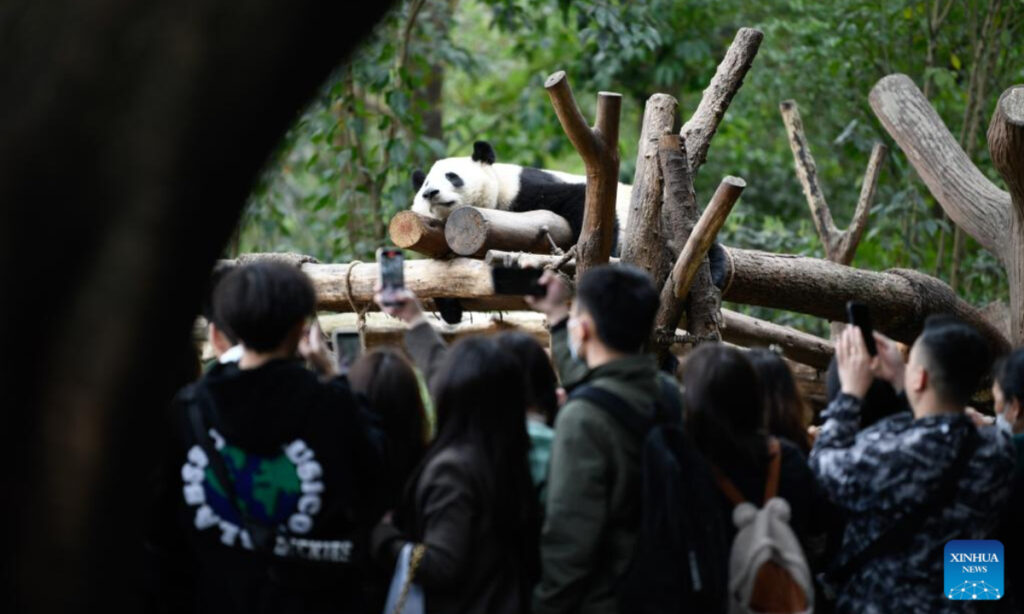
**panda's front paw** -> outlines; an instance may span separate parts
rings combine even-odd
[[[463,313],[463,307],[459,299],[455,298],[443,298],[439,297],[434,299],[434,303],[442,318],[447,323],[453,325],[461,322]]]

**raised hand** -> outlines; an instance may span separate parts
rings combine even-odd
[[[547,269],[537,282],[546,288],[546,293],[543,297],[526,296],[525,300],[531,308],[546,315],[549,323],[553,324],[567,317],[569,313],[569,305],[571,297],[571,291],[565,280],[559,275],[553,271]]]
[[[878,351],[876,360],[873,369],[876,376],[891,383],[897,392],[901,392],[904,388],[904,381],[905,363],[898,343],[882,334],[875,331],[874,335]]]
[[[848,325],[837,341],[835,349],[838,369],[842,392],[858,398],[863,399],[871,385],[874,375],[872,371],[872,359],[867,350],[859,327]]]

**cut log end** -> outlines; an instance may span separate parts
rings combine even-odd
[[[548,76],[545,81],[544,88],[550,88],[556,86],[560,82],[565,80],[566,76],[565,71],[559,71],[555,72]]]
[[[401,211],[393,217],[389,225],[389,235],[393,244],[400,248],[413,250],[437,259],[452,253],[446,242],[444,232],[444,221],[410,211]]]
[[[747,185],[744,179],[739,177],[731,176],[727,176],[722,179],[721,183],[730,187],[743,190]]]
[[[1006,90],[1001,97],[998,104],[1002,113],[1010,123],[1020,126],[1024,126],[1024,85],[1019,85]]]

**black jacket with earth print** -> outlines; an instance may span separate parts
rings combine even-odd
[[[255,369],[242,370],[235,364],[216,365],[203,379],[182,389],[172,406],[172,434],[168,462],[161,476],[154,512],[155,525],[148,543],[155,600],[171,611],[177,604],[191,612],[362,612],[368,530],[382,512],[381,494],[371,478],[380,472],[383,461],[382,440],[368,413],[359,409],[344,377],[323,381],[295,360],[275,360]],[[255,552],[237,510],[216,477],[201,446],[197,444],[189,414],[190,398],[202,398],[205,392],[212,403],[200,402],[204,424],[228,468],[239,504],[261,525],[277,527],[273,554]]]

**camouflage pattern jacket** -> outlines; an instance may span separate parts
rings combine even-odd
[[[842,394],[831,403],[822,416],[826,419],[809,457],[811,468],[832,501],[844,511],[848,519],[839,563],[864,549],[904,514],[912,511],[940,487],[973,424],[965,415],[938,415],[915,419],[908,411],[895,414],[858,433],[860,399]],[[996,524],[1002,505],[1007,499],[1014,465],[1013,446],[1007,434],[996,428],[978,429],[978,447],[962,472],[953,502],[931,512],[906,545],[872,559],[852,573],[839,592],[837,611],[870,614],[885,612],[971,612],[969,604],[946,600],[943,594],[943,548],[950,539],[987,539]]]

